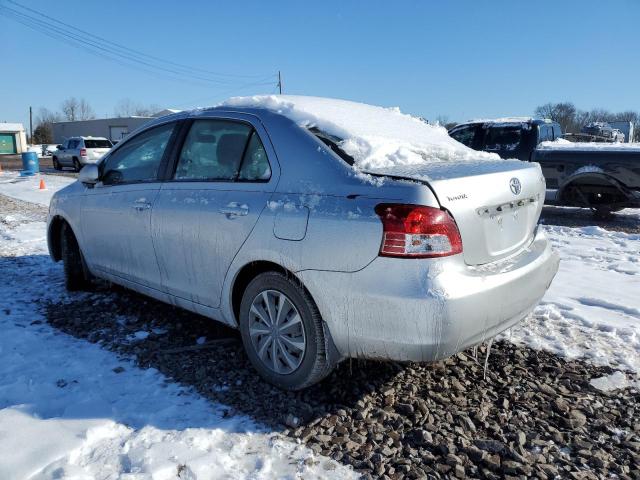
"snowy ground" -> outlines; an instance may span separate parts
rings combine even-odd
[[[0,193],[13,198],[43,205],[48,207],[52,195],[58,190],[69,184],[75,182],[75,178],[56,175],[38,175],[21,177],[17,172],[5,172],[0,175]],[[45,181],[44,189],[40,189],[40,179]]]
[[[582,357],[600,365],[611,365],[640,372],[640,234],[613,232],[595,226],[575,228],[545,225],[544,228],[561,257],[560,270],[540,305],[521,326],[513,330],[511,340],[520,343],[524,343],[534,348],[542,348],[571,358]]]
[[[247,417],[238,415],[226,417],[225,409],[168,380],[153,368],[142,370],[129,361],[90,343],[73,338],[48,326],[37,307],[37,301],[59,298],[63,289],[60,265],[52,264],[46,253],[45,222],[33,215],[5,211],[0,200],[0,331],[0,476],[1,480],[120,478],[134,479],[297,478],[355,477],[352,470],[316,455],[307,448],[273,434]],[[18,184],[0,184],[0,192],[45,203],[31,180]],[[67,179],[56,179],[51,184],[64,185]]]
[[[38,301],[61,297],[61,268],[46,257],[45,225],[40,214],[4,210],[0,200],[0,300],[0,475],[1,479],[64,478],[193,479],[197,478],[352,477],[354,472],[274,434],[245,416],[225,416],[225,409],[172,382],[153,369],[141,370],[132,360],[122,359],[98,346],[61,333],[47,325],[36,305]],[[520,328],[512,330],[511,341],[566,356],[584,358],[597,364],[640,371],[640,234],[608,231],[597,227],[543,226],[562,257],[560,272],[542,303]],[[46,176],[48,191],[38,190],[39,178],[15,182],[15,175],[0,175],[0,194],[45,205],[52,192],[73,180],[69,178]],[[617,373],[608,378],[594,380],[594,386],[605,390],[629,386],[627,376]],[[640,212],[626,211],[632,217]]]

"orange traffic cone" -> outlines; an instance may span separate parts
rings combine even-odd
[[[40,190],[44,190],[46,189],[46,185],[45,184],[44,179],[40,179],[39,188]]]

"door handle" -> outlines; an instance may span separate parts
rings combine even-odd
[[[225,215],[229,218],[239,216],[244,216],[248,215],[249,209],[247,205],[241,205],[236,202],[231,202],[226,206],[219,209],[219,212]]]
[[[135,210],[140,212],[151,209],[151,204],[146,202],[135,202],[132,206]]]

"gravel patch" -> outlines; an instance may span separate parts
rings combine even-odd
[[[482,362],[467,351],[445,361],[430,365],[387,362],[345,361],[324,382],[302,392],[288,393],[274,388],[262,381],[247,362],[237,332],[210,320],[116,287],[112,288],[102,284],[92,293],[68,294],[61,291],[59,303],[41,302],[41,308],[52,327],[135,359],[142,368],[154,368],[206,397],[229,406],[226,414],[245,413],[265,423],[284,436],[303,442],[316,452],[352,466],[366,478],[595,478],[640,479],[640,395],[636,387],[604,393],[591,385],[589,380],[611,374],[613,370],[502,342],[493,345],[485,379]],[[5,221],[20,222],[46,219],[46,208],[0,196],[0,212]],[[630,385],[637,385],[638,378],[626,371]]]
[[[40,205],[11,198],[4,195],[0,194],[0,222],[11,227],[18,223],[24,223],[32,221],[47,221],[47,208]]]
[[[281,392],[262,381],[247,362],[237,333],[209,320],[119,288],[111,290],[105,287],[94,293],[69,296],[65,302],[42,304],[49,323],[58,329],[136,359],[142,367],[153,367],[210,399],[230,406],[228,414],[245,413],[318,452],[353,467],[366,478],[499,478],[533,476],[540,478],[640,478],[640,407],[635,387],[607,393],[590,386],[590,379],[612,373],[612,369],[593,366],[579,361],[568,361],[554,355],[498,341],[492,348],[485,380],[483,376],[483,358],[476,360],[469,351],[437,364],[400,364],[393,362],[345,361],[322,383],[302,392]]]

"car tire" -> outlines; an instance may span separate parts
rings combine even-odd
[[[80,163],[77,158],[73,158],[73,163],[74,169],[76,172],[80,172],[81,168],[82,170],[82,166]]]
[[[62,227],[61,232],[61,254],[64,270],[65,287],[69,291],[87,290],[90,285],[90,277],[76,238],[69,225],[65,223]]]
[[[317,307],[309,294],[297,280],[278,272],[267,272],[259,275],[250,282],[243,295],[240,308],[240,331],[245,350],[252,364],[261,376],[270,383],[284,390],[299,390],[319,382],[329,374],[334,366],[329,362],[323,322]]]
[[[53,157],[53,159],[52,160],[54,169],[59,171],[62,170],[62,167],[59,162],[57,158],[58,157]]]

